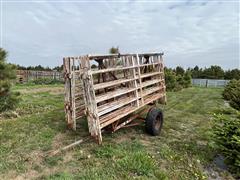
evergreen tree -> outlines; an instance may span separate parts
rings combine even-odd
[[[192,82],[191,74],[190,71],[188,71],[184,73],[183,77],[184,83],[183,87],[186,88],[191,86]]]
[[[231,69],[233,70],[229,70],[225,71],[224,79],[233,79],[240,80],[240,70],[238,69]]]
[[[204,69],[203,74],[204,78],[215,79],[223,79],[224,75],[224,70],[219,66],[215,65],[213,66],[212,66],[209,68]]]
[[[4,49],[0,48],[0,112],[5,111],[5,110],[14,108],[16,104],[18,101],[18,97],[16,97],[20,94],[11,92],[11,86],[13,81],[16,77],[16,75],[15,71],[16,67],[13,65],[7,63],[6,61],[7,53]]]
[[[183,76],[185,72],[185,71],[181,66],[177,66],[176,69],[176,75],[180,75]]]
[[[111,47],[109,51],[110,54],[116,54],[121,53],[119,51],[119,47],[114,48],[116,47]]]
[[[52,69],[58,71],[60,71],[58,72],[63,71],[63,65],[59,66],[57,66]]]

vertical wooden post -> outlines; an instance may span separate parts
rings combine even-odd
[[[137,69],[133,68],[133,76],[134,80],[135,78],[134,83],[134,88],[136,88],[135,93],[135,95],[137,99],[137,106],[139,107],[140,106],[139,99],[138,91],[137,82],[136,74],[136,70]],[[133,56],[131,56],[132,64],[133,67],[135,66],[135,62]]]
[[[162,83],[164,87],[164,99],[163,100],[166,105],[167,101],[166,92],[165,80],[164,71],[164,67],[162,55],[160,55],[160,60],[159,58],[160,62],[159,60],[160,64],[159,66],[162,68],[160,68],[162,73],[161,75],[162,79]]]
[[[81,58],[82,71],[83,75],[82,74],[83,82],[84,93],[86,100],[86,111],[88,122],[89,129],[91,136],[93,136],[98,142],[100,144],[102,143],[102,139],[101,130],[99,122],[99,117],[98,117],[96,100],[95,95],[95,91],[93,87],[93,80],[90,68],[90,64],[88,56],[85,56]]]
[[[64,74],[65,82],[65,107],[66,119],[68,126],[72,126],[70,125],[72,120],[71,101],[71,89],[70,72],[70,58],[64,58],[63,61]]]
[[[141,73],[139,60],[139,56],[140,55],[136,54],[137,64],[138,74],[139,78],[138,76],[139,80],[140,90],[141,99],[141,103],[144,104],[143,92],[141,91],[143,91],[142,88],[142,84]]]
[[[75,101],[75,63],[74,58],[71,58],[70,60],[71,76],[71,97],[72,113],[72,127],[75,131],[76,129],[76,110],[75,106],[76,108]]]

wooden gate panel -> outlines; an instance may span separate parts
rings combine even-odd
[[[64,69],[65,89],[65,108],[66,120],[69,128],[76,130],[77,126],[77,121],[84,117],[85,115],[85,105],[83,89],[82,81],[81,77],[82,77],[80,66],[80,62],[79,58],[65,58],[63,59]]]

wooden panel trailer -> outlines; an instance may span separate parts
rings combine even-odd
[[[163,121],[163,112],[155,106],[157,102],[162,104],[166,104],[166,90],[164,76],[163,53],[143,53],[141,54],[120,54],[98,55],[90,55],[75,57],[66,57],[63,61],[64,67],[65,89],[65,104],[66,120],[69,127],[75,130],[77,121],[85,116],[87,117],[89,132],[97,141],[100,145],[102,142],[102,133],[103,129],[112,131],[113,132],[123,127],[135,125],[141,122],[133,123],[134,119],[142,120],[142,118],[138,118],[139,114],[149,111],[145,120],[147,132],[153,135],[159,134]]]

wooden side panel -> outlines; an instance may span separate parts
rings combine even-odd
[[[90,62],[88,56],[85,56],[81,58],[81,70],[83,74],[82,78],[83,84],[83,88],[85,97],[85,101],[86,111],[88,122],[89,131],[91,135],[92,136],[97,140],[99,144],[102,142],[102,138],[101,131],[99,123],[99,117],[97,111],[97,106],[96,102],[95,91],[93,87],[93,78],[91,72]]]
[[[66,117],[65,118],[67,122],[69,128],[72,128],[72,103],[71,98],[72,100],[71,91],[71,75],[70,77],[71,73],[70,62],[70,58],[64,58],[63,61],[63,68],[64,72],[65,86],[64,90],[65,92],[65,108],[64,106],[65,114]]]
[[[77,124],[78,120],[79,120],[85,116],[85,105],[83,87],[82,81],[81,77],[80,62],[78,58],[64,58],[64,63],[63,61],[64,66],[64,70],[65,88],[65,106],[66,120],[69,128],[76,130],[77,128]]]
[[[75,79],[76,81],[75,72],[75,63],[74,58],[70,58],[70,74],[71,80],[70,78],[71,84],[71,89],[70,87],[71,95],[71,102],[72,118],[72,129],[75,130],[76,130],[76,110],[75,95]]]
[[[136,55],[137,69],[138,73],[139,85],[140,91],[141,103],[144,104],[144,100],[142,86],[141,69],[140,71],[140,62],[138,54]]]

